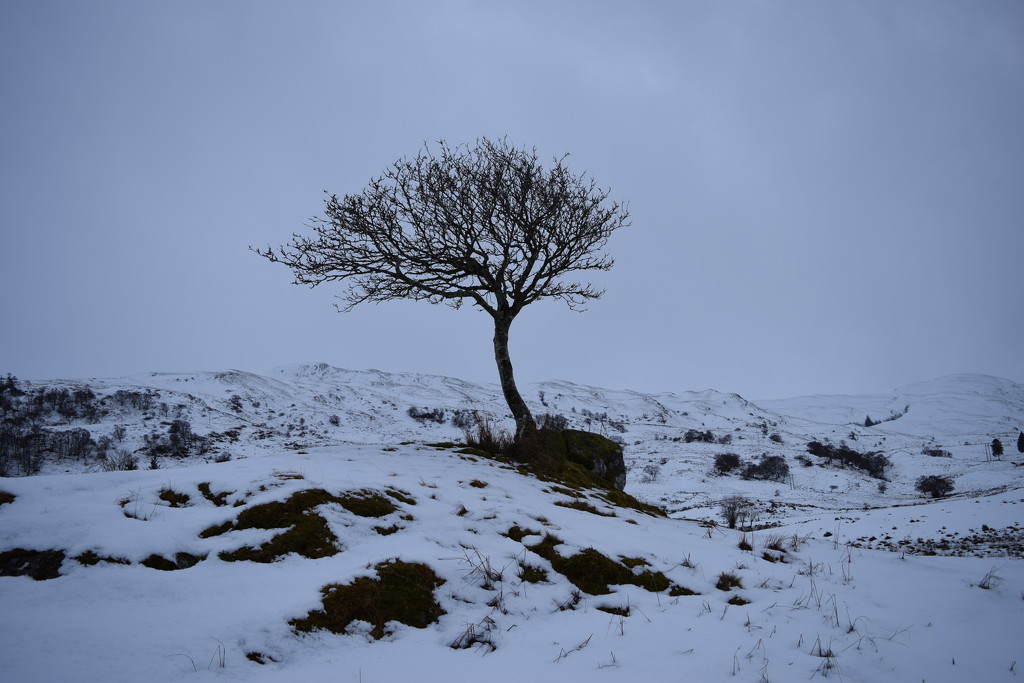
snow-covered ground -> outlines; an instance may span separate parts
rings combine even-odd
[[[460,440],[455,422],[474,411],[501,420],[506,414],[499,389],[445,378],[296,364],[261,376],[238,372],[146,375],[127,379],[22,383],[24,388],[90,386],[105,410],[96,423],[50,424],[49,429],[86,428],[97,439],[123,425],[122,445],[139,454],[141,470],[106,472],[96,458],[46,462],[41,476],[0,478],[0,536],[0,551],[59,551],[57,579],[0,576],[0,679],[14,681],[100,680],[351,681],[446,680],[694,680],[993,681],[1014,680],[1024,667],[1024,468],[1015,444],[1024,415],[1024,386],[979,375],[960,375],[904,387],[885,395],[752,401],[713,391],[650,395],[549,381],[523,391],[535,412],[564,415],[572,426],[604,433],[625,443],[630,493],[671,513],[663,518],[610,504],[596,491],[578,492],[522,474],[499,462],[428,444]],[[322,608],[321,587],[354,585],[389,560],[427,565],[443,582],[432,591],[441,615],[421,629],[391,621],[381,641],[358,621],[344,634],[299,631],[289,623]],[[380,517],[361,516],[333,499],[310,508],[336,537],[332,555],[312,559],[288,552],[274,562],[228,561],[219,555],[266,544],[287,529],[242,528],[241,515],[311,488],[335,497],[376,495],[394,506]],[[558,557],[583,556],[589,547],[634,573],[661,572],[667,582],[657,590],[610,584],[607,593],[584,591],[556,569],[540,541],[554,535]],[[151,471],[143,440],[177,417],[212,439],[210,452],[182,459],[159,457]],[[809,440],[880,452],[892,460],[884,481],[857,470],[828,467],[806,452]],[[715,474],[714,457],[733,452],[747,463],[767,454],[786,458],[791,475],[779,482]],[[722,524],[721,501],[740,494],[756,503],[753,532],[732,531]],[[932,502],[913,488],[924,474],[951,476],[953,495]],[[160,393],[144,412],[109,400],[117,390]],[[743,587],[723,592],[716,587],[722,572],[736,574]],[[985,448],[999,437],[1007,453],[995,460]],[[409,408],[422,415],[443,411],[442,422],[409,417]],[[529,582],[524,566],[547,574],[543,581]],[[189,496],[183,506],[173,508],[168,492]],[[924,448],[946,450],[951,457],[925,456]],[[692,439],[693,433],[712,433],[714,443]],[[24,553],[22,570],[41,556]]]

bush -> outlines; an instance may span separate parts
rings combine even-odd
[[[939,498],[947,495],[954,490],[954,486],[953,481],[950,477],[938,475],[921,476],[917,481],[915,488],[922,493],[929,495],[933,498]]]
[[[737,468],[741,465],[741,460],[738,454],[734,453],[722,453],[715,456],[714,464],[715,470],[721,474],[726,474]]]
[[[757,479],[782,482],[788,478],[789,474],[789,468],[788,464],[782,456],[762,456],[761,460],[757,463],[748,464],[743,472],[743,477],[747,479]]]
[[[538,429],[544,429],[556,431],[563,431],[569,428],[569,420],[563,415],[551,413],[543,413],[537,420]]]
[[[126,449],[118,449],[112,455],[108,455],[101,463],[103,471],[130,471],[138,469],[138,459]]]
[[[458,409],[453,411],[451,419],[451,424],[455,427],[464,431],[473,428],[480,419],[476,411],[462,409]]]
[[[439,408],[433,409],[425,408],[419,408],[415,406],[411,406],[407,412],[409,416],[423,423],[430,421],[440,424],[445,423],[445,417],[444,410]]]
[[[926,447],[922,449],[922,454],[934,457],[952,458],[952,453],[946,450],[936,447],[930,448]]]
[[[709,443],[715,443],[716,439],[714,435],[710,430],[702,432],[692,429],[686,431],[683,438],[686,443],[700,442]]]
[[[721,508],[721,514],[731,530],[737,528],[738,523],[741,527],[745,526],[747,522],[753,519],[753,504],[746,497],[735,495],[729,497],[722,501]]]
[[[488,419],[476,415],[476,422],[468,427],[464,428],[464,441],[469,446],[486,452],[495,455],[504,453],[512,444],[513,440],[511,435],[505,430],[496,426]]]
[[[836,446],[815,441],[811,441],[807,445],[808,452],[814,455],[826,458],[832,461],[838,461],[843,467],[854,467],[864,471],[874,478],[885,479],[885,470],[891,462],[887,457],[877,452],[860,453],[843,444]]]
[[[641,477],[641,483],[654,483],[660,475],[660,467],[656,464],[650,463],[645,465],[642,471],[643,473]]]
[[[997,438],[992,440],[991,447],[992,455],[995,457],[1001,457],[1004,453],[1003,445],[999,439]]]

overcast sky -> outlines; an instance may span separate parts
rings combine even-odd
[[[608,292],[581,314],[547,301],[528,307],[512,327],[512,357],[520,383],[550,379],[649,391],[716,389],[759,399],[814,393],[870,393],[955,372],[982,372],[1024,382],[1024,3],[1014,0],[643,2],[566,1],[180,2],[25,0],[0,7],[0,370],[26,379],[108,377],[144,372],[240,369],[262,372],[285,363],[323,361],[343,368],[425,372],[496,383],[489,318],[480,311],[401,301],[335,313],[332,290],[295,287],[287,268],[261,260],[246,247],[282,244],[323,209],[323,192],[356,193],[394,161],[440,138],[456,144],[489,135],[536,148],[544,160],[568,152],[570,168],[588,174],[631,207],[632,226],[616,233],[607,247],[617,266],[594,280]]]

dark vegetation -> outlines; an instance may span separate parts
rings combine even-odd
[[[917,481],[915,487],[918,491],[924,494],[929,495],[933,498],[938,498],[946,496],[954,490],[953,480],[949,476],[935,475],[921,476]]]
[[[740,467],[741,463],[741,458],[737,453],[720,453],[715,456],[714,465],[715,470],[720,474],[727,474]]]
[[[592,595],[609,594],[611,585],[635,585],[653,592],[661,592],[669,589],[672,584],[661,572],[652,572],[646,568],[637,574],[628,564],[639,567],[647,562],[640,560],[634,562],[629,558],[623,558],[621,562],[617,562],[605,556],[593,548],[587,548],[576,554],[565,558],[555,548],[563,542],[554,535],[546,534],[540,542],[526,547],[531,551],[549,561],[553,570],[564,576],[582,591]]]
[[[734,495],[723,500],[721,504],[721,513],[729,528],[731,529],[744,528],[753,522],[755,514],[755,506],[750,500],[742,496]]]
[[[467,302],[490,315],[494,326],[493,349],[503,394],[516,423],[518,438],[537,427],[531,412],[517,388],[509,352],[509,334],[512,323],[525,307],[541,299],[562,300],[575,310],[604,293],[589,283],[570,280],[580,272],[610,270],[614,261],[602,252],[613,231],[628,224],[628,208],[615,202],[586,175],[572,173],[558,157],[549,169],[541,165],[536,150],[512,147],[505,139],[480,138],[473,144],[453,146],[441,140],[433,150],[428,145],[418,155],[397,160],[358,194],[327,197],[324,218],[311,219],[312,236],[294,235],[289,245],[254,251],[266,259],[286,265],[294,274],[294,283],[314,287],[326,283],[342,283],[346,311],[361,303],[407,299],[446,304],[456,308]]]
[[[35,580],[44,580],[57,578],[60,574],[59,570],[65,558],[64,550],[45,550],[41,551],[16,548],[0,553],[0,576],[28,576]]]
[[[789,477],[790,467],[783,456],[771,456],[764,454],[757,463],[750,463],[745,466],[742,472],[742,476],[746,479],[757,479],[770,481],[783,482]]]
[[[330,529],[325,519],[314,510],[324,504],[336,504],[358,516],[372,518],[384,517],[399,510],[390,498],[375,492],[364,490],[334,495],[322,489],[314,488],[295,492],[286,501],[274,501],[247,508],[240,513],[234,522],[230,521],[207,528],[199,536],[207,538],[242,529],[286,529],[259,547],[243,547],[233,551],[220,552],[219,557],[226,561],[250,561],[262,563],[273,562],[292,552],[308,558],[331,557],[339,552],[338,538]],[[379,527],[377,533],[392,533],[391,528]],[[403,493],[395,492],[398,499],[409,499]]]
[[[850,448],[844,443],[837,446],[812,440],[807,446],[808,452],[816,456],[824,458],[831,464],[837,463],[841,467],[851,467],[859,469],[876,478],[885,479],[885,470],[891,463],[887,457],[877,452],[871,452],[861,453]]]
[[[289,624],[298,632],[324,630],[343,635],[354,620],[371,624],[370,635],[378,640],[388,635],[388,622],[397,622],[417,628],[424,628],[446,613],[435,600],[433,590],[444,584],[444,580],[439,577],[426,565],[393,559],[375,565],[376,578],[360,577],[345,585],[331,584],[321,588],[323,609],[310,612],[305,618],[291,620]]]
[[[744,464],[739,455],[731,452],[716,454],[714,462],[714,469],[718,474],[725,475],[738,470],[744,479],[754,479],[780,482],[787,481],[791,469],[783,456],[771,456],[766,453],[756,462]]]
[[[15,377],[8,375],[0,381],[0,476],[36,475],[46,460],[96,461],[103,470],[130,470],[138,468],[138,456],[118,445],[124,440],[126,431],[123,425],[116,425],[110,434],[94,439],[88,428],[74,424],[96,424],[103,418],[119,411],[137,411],[141,421],[157,415],[159,394],[152,390],[136,391],[118,390],[108,396],[99,396],[87,386],[30,388],[21,384]],[[150,458],[151,467],[156,465],[156,457],[182,457],[205,454],[209,449],[210,439],[192,433],[190,422],[182,418],[161,423],[167,430],[155,430],[144,437],[145,444],[138,454]],[[161,403],[158,410],[168,418],[171,411],[165,403]]]
[[[492,458],[514,465],[523,473],[535,476],[542,480],[560,483],[579,492],[589,489],[592,496],[615,506],[632,509],[655,516],[664,516],[665,512],[656,506],[640,502],[622,490],[625,484],[626,471],[621,444],[597,434],[576,430],[562,430],[538,429],[516,439],[503,430],[496,429],[488,420],[480,420],[464,432],[466,447],[457,452]],[[437,444],[441,446],[457,448],[457,444]]]
[[[909,405],[906,405],[903,411],[892,411],[889,416],[881,420],[873,420],[870,415],[866,416],[864,423],[864,427],[872,427],[885,422],[894,421],[904,416],[909,410]]]
[[[173,561],[157,554],[152,554],[140,561],[140,564],[149,568],[164,571],[175,571],[190,568],[206,558],[206,555],[195,555],[185,552],[179,552],[175,554]]]

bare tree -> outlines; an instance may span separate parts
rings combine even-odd
[[[536,149],[514,149],[506,140],[478,139],[475,144],[452,147],[440,140],[436,150],[426,146],[415,158],[398,160],[357,195],[328,195],[324,218],[311,219],[312,236],[294,235],[289,245],[253,251],[271,261],[285,264],[294,272],[294,283],[311,286],[337,281],[345,284],[340,310],[348,311],[359,303],[401,299],[424,300],[458,308],[467,301],[490,315],[494,323],[493,347],[503,394],[516,421],[517,437],[536,425],[516,386],[509,351],[509,329],[515,317],[528,305],[542,298],[561,299],[576,311],[604,293],[587,282],[573,281],[571,277],[581,271],[610,269],[614,261],[602,251],[612,231],[628,225],[628,207],[614,201],[587,176],[574,174],[564,164],[567,155],[554,159],[550,169],[539,164]]]

